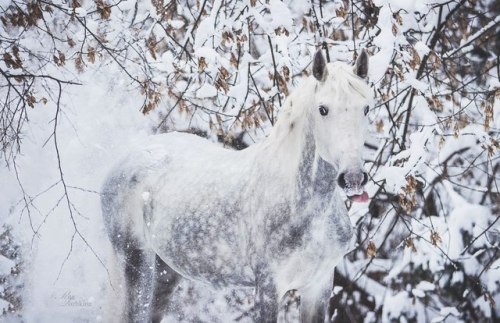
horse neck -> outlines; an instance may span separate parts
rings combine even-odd
[[[271,171],[291,180],[289,184],[293,186],[292,190],[297,202],[302,203],[315,197],[320,197],[324,200],[330,200],[334,193],[336,185],[336,170],[332,165],[326,162],[319,156],[313,135],[311,122],[307,113],[310,103],[302,93],[294,93],[286,100],[283,115],[276,125],[271,134],[263,144],[263,153],[271,158],[266,166],[274,165]],[[314,83],[307,81],[300,90],[307,92],[313,90]]]
[[[301,204],[313,199],[318,199],[323,202],[329,202],[335,193],[336,183],[336,174],[337,172],[334,166],[325,161],[319,156],[312,133],[313,132],[307,131],[307,133],[300,156],[300,161],[297,169],[296,182],[296,195],[298,200]]]

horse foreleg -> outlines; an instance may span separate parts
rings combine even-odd
[[[151,322],[152,297],[153,295],[155,265],[154,267],[155,256],[154,252],[137,248],[133,246],[128,246],[124,251],[125,261],[124,265],[125,269],[126,293],[126,300],[127,320],[132,323],[147,322]]]
[[[256,276],[255,311],[255,322],[259,323],[264,322],[274,323],[278,321],[279,304],[279,300],[274,280],[268,272],[264,272],[260,271]]]
[[[153,323],[161,322],[162,318],[166,313],[171,301],[171,296],[181,280],[182,276],[169,267],[158,255],[155,258],[155,287],[153,297],[152,320]]]

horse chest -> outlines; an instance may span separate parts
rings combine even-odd
[[[274,231],[274,239],[268,243],[268,258],[275,270],[279,288],[284,292],[291,289],[299,289],[311,284],[318,283],[322,280],[331,277],[334,268],[348,249],[352,235],[352,227],[345,208],[341,205],[333,204],[331,208],[321,210],[313,207],[296,216],[303,217],[304,221],[300,222],[283,223],[281,227]]]

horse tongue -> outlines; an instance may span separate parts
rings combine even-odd
[[[364,203],[368,201],[369,197],[366,191],[365,190],[362,194],[358,195],[353,195],[349,197],[352,201],[362,203]]]

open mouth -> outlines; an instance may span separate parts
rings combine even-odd
[[[353,201],[355,202],[364,203],[368,201],[369,199],[368,193],[365,191],[362,192],[362,193],[358,195],[356,194],[352,195],[348,195],[348,198]]]

